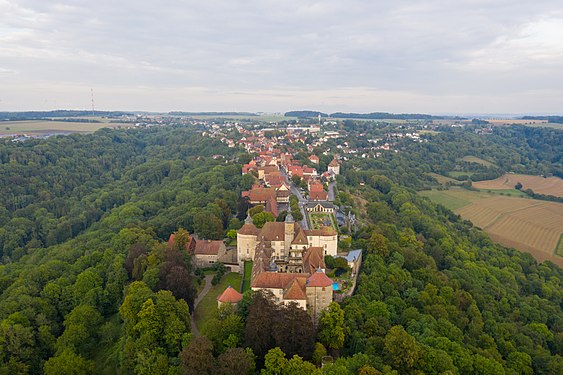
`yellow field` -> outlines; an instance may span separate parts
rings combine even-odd
[[[563,234],[563,204],[526,198],[520,198],[496,195],[483,192],[476,192],[460,189],[450,189],[452,190],[423,192],[420,194],[430,198],[438,203],[443,204],[488,233],[493,240],[503,245],[531,253],[539,261],[549,260],[563,267],[563,257],[556,255],[560,239]]]
[[[0,136],[14,134],[42,134],[52,132],[93,132],[101,128],[108,127],[112,127],[116,125],[105,121],[94,123],[57,121],[31,120],[29,121],[4,121],[0,122]]]
[[[535,193],[547,195],[551,195],[561,197],[563,196],[563,179],[556,177],[550,177],[546,178],[538,176],[515,174],[506,174],[494,180],[481,181],[472,183],[473,187],[480,189],[501,190],[510,189],[514,189],[514,186],[519,182],[523,185],[522,190],[528,189],[532,189]]]

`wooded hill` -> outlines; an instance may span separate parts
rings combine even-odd
[[[418,174],[406,175],[414,181],[401,184],[401,175],[383,176],[383,166],[366,164],[363,170],[345,173],[339,182],[338,204],[352,207],[363,225],[352,234],[352,247],[364,249],[364,260],[356,294],[341,305],[333,304],[316,328],[297,309],[276,307],[266,296],[246,294],[238,310],[220,312],[202,332],[207,338],[190,335],[189,316],[197,283],[190,260],[182,254],[188,234],[181,227],[204,238],[222,238],[227,230],[240,228],[241,222],[236,218],[238,198],[254,182],[251,176],[241,176],[239,161],[248,158],[187,127],[134,130],[102,130],[90,135],[75,135],[15,143],[4,141],[0,146],[1,249],[0,282],[0,373],[111,373],[192,374],[281,373],[285,374],[406,373],[515,374],[519,373],[558,374],[563,372],[562,270],[551,263],[538,264],[531,256],[493,244],[485,234],[443,207],[417,195],[409,186],[417,186]],[[321,370],[315,366],[327,352],[339,358]],[[175,231],[176,241],[169,247],[164,242]],[[211,158],[215,153],[224,155],[228,162]],[[345,163],[342,170],[353,171],[352,165]],[[533,146],[532,138],[521,141]]]

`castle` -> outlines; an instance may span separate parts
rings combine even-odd
[[[309,312],[316,321],[324,309],[332,302],[333,292],[332,286],[333,281],[325,275],[324,255],[336,256],[338,236],[336,231],[330,227],[314,230],[304,230],[288,213],[285,222],[266,222],[261,230],[252,223],[252,218],[247,217],[243,226],[237,233],[237,255],[240,266],[246,260],[253,260],[251,283],[252,290],[268,290],[272,292],[277,303],[288,304],[292,302]]]

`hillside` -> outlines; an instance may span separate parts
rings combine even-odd
[[[457,142],[467,148],[455,153],[445,144],[449,135],[433,144],[416,144],[410,156],[405,148],[385,160],[363,159],[343,162],[336,203],[357,215],[359,225],[340,231],[351,236],[351,248],[363,249],[364,260],[355,294],[341,303],[332,303],[315,328],[306,312],[292,306],[280,307],[259,294],[245,295],[239,309],[213,315],[202,329],[206,336],[194,337],[190,331],[190,317],[202,273],[196,271],[184,251],[192,233],[207,239],[223,239],[229,230],[240,228],[248,207],[237,198],[255,182],[254,176],[239,173],[250,157],[193,127],[172,126],[159,128],[119,130],[103,129],[89,135],[76,135],[15,143],[7,141],[0,144],[1,227],[0,302],[0,373],[152,373],[233,373],[232,368],[272,370],[281,367],[301,374],[392,373],[560,373],[563,368],[562,270],[551,262],[539,263],[529,255],[496,244],[483,232],[449,210],[417,194],[411,187],[435,183],[426,173],[439,173],[443,163],[433,171],[420,163],[434,163],[446,151],[454,166],[463,155],[473,155],[481,145],[459,137]],[[335,357],[335,362],[320,369],[315,366],[328,352]],[[241,137],[237,129],[219,130],[221,137]],[[501,158],[479,155],[500,167],[507,163]],[[538,159],[550,151],[537,152]],[[166,243],[171,232],[176,239]],[[202,129],[211,133],[211,124]],[[427,157],[415,158],[424,151]]]

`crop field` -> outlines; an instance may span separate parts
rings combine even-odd
[[[115,124],[111,124],[108,122],[94,122],[92,123],[84,122],[50,121],[40,120],[32,120],[28,121],[6,121],[0,122],[0,136],[16,134],[20,135],[24,133],[30,135],[37,135],[53,133],[69,133],[82,132],[86,133],[93,132],[101,128],[115,126]]]
[[[546,178],[538,176],[515,174],[506,174],[494,180],[490,180],[475,182],[471,185],[476,188],[481,189],[499,190],[514,189],[515,185],[519,182],[523,185],[522,190],[531,189],[536,193],[561,197],[563,196],[563,179],[556,177],[550,177]]]
[[[549,260],[563,267],[563,257],[556,254],[563,254],[561,241],[563,230],[563,204],[526,198],[511,197],[488,193],[481,191],[471,191],[460,189],[450,190],[421,192],[421,195],[428,197],[437,203],[443,204],[488,233],[493,240],[503,245],[531,253],[539,261]]]

